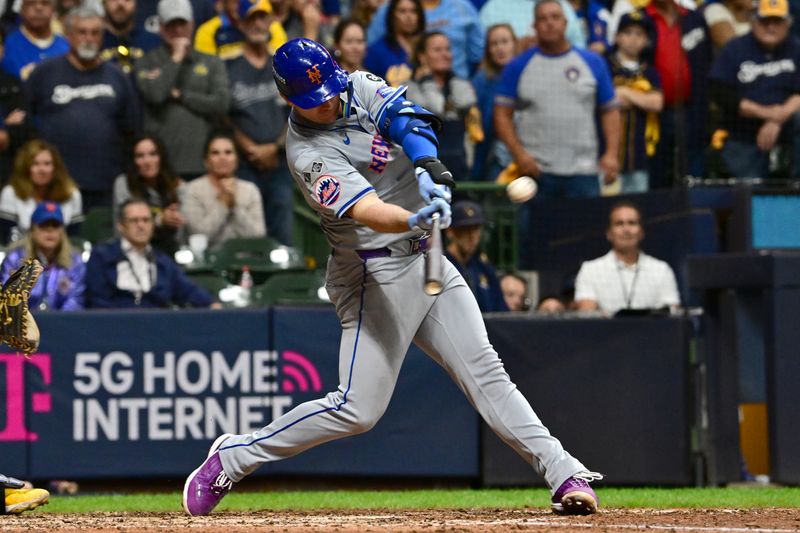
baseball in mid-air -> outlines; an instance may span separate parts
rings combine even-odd
[[[507,185],[506,190],[507,195],[512,202],[517,203],[522,203],[528,201],[536,195],[538,188],[536,181],[532,178],[528,176],[521,176]]]

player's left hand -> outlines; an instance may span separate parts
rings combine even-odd
[[[417,230],[424,230],[428,231],[432,229],[433,221],[433,215],[438,213],[440,222],[440,229],[445,229],[450,226],[451,220],[451,209],[449,204],[444,200],[440,198],[434,198],[430,204],[422,208],[414,214],[409,217],[408,222],[409,228]]]
[[[450,189],[445,185],[441,185],[434,183],[429,173],[425,170],[421,168],[416,168],[416,173],[420,194],[427,204],[430,204],[434,198],[440,198],[449,203],[451,202],[452,196]]]
[[[453,174],[447,168],[440,160],[434,157],[423,157],[418,159],[414,162],[415,166],[423,169],[429,173],[432,180],[435,183],[447,186],[451,189],[455,188],[456,184],[453,178]]]

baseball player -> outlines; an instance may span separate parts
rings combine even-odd
[[[223,434],[214,442],[205,461],[186,479],[182,506],[189,515],[208,515],[236,483],[265,463],[288,458],[321,443],[367,431],[378,422],[389,402],[406,352],[412,341],[447,371],[494,431],[523,457],[546,480],[552,491],[552,510],[566,514],[591,514],[598,509],[598,498],[587,482],[603,478],[566,452],[559,441],[551,435],[503,369],[502,362],[490,344],[476,300],[456,268],[444,261],[443,290],[437,297],[423,294],[425,246],[434,215],[439,215],[442,229],[449,225],[451,174],[437,158],[437,117],[404,98],[405,87],[393,88],[374,75],[360,71],[347,75],[320,44],[302,37],[288,42],[275,53],[273,72],[279,91],[292,107],[287,138],[287,158],[294,178],[309,204],[320,214],[321,225],[333,250],[327,266],[327,289],[342,324],[338,389],[322,398],[299,405],[257,432],[243,435]]]

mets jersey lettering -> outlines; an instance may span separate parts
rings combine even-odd
[[[379,135],[377,133],[373,139],[371,151],[372,157],[371,163],[369,169],[381,174],[385,169],[386,165],[389,160],[389,155],[390,145]]]

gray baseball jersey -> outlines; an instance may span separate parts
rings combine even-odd
[[[292,115],[287,138],[287,159],[294,178],[304,193],[307,203],[320,214],[323,229],[333,248],[360,249],[375,249],[413,237],[415,232],[403,234],[381,234],[344,216],[348,209],[367,193],[374,191],[383,201],[401,206],[413,212],[425,205],[419,194],[413,165],[400,147],[389,142],[381,136],[376,125],[377,118],[386,105],[404,95],[405,88],[390,88],[379,78],[369,73],[355,72],[349,76],[353,89],[351,94],[342,93],[345,117],[328,126],[306,123],[302,118]]]
[[[264,463],[290,457],[318,444],[369,430],[379,420],[389,403],[405,355],[412,341],[446,370],[491,427],[506,442],[513,447],[555,490],[568,478],[587,469],[563,449],[559,441],[551,435],[503,369],[503,365],[489,341],[475,297],[455,267],[445,260],[442,294],[428,297],[422,290],[425,273],[424,255],[410,245],[417,233],[381,234],[343,216],[364,195],[374,190],[381,199],[414,211],[423,206],[410,161],[400,150],[379,136],[374,122],[387,102],[403,96],[403,89],[391,89],[373,75],[357,72],[350,75],[353,89],[344,106],[345,116],[330,126],[308,124],[291,117],[287,148],[291,169],[308,202],[321,216],[322,226],[334,248],[327,270],[327,289],[343,327],[339,356],[339,388],[320,399],[303,403],[254,433],[229,437],[220,448],[220,458],[227,477],[237,482]],[[391,254],[377,255],[362,252],[387,247]]]

